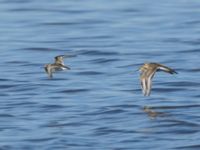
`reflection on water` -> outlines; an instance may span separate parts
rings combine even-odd
[[[28,0],[1,0],[0,5],[0,16],[1,20],[0,29],[1,56],[0,97],[1,101],[0,110],[0,149],[4,150],[15,149],[82,149],[146,149],[199,149],[199,113],[200,108],[199,101],[200,76],[199,41],[199,13],[200,1],[159,1],[155,2],[142,0],[138,1],[101,1],[95,0],[91,1],[71,0],[50,1]],[[154,78],[152,92],[150,97],[143,96],[140,86],[138,67],[145,62],[151,61],[165,64],[175,69],[180,73],[172,78],[162,73]],[[55,56],[66,54],[74,56],[64,62],[71,67],[70,71],[55,74],[52,80],[48,79],[43,68],[44,64],[51,62]]]
[[[166,115],[164,113],[155,111],[151,108],[147,106],[144,106],[143,111],[144,109],[145,114],[146,112],[148,116],[152,119],[154,119],[158,117],[162,117]]]

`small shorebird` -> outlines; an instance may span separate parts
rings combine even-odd
[[[66,69],[70,70],[71,69],[67,66],[65,66],[64,61],[63,59],[67,57],[66,55],[60,55],[55,57],[55,62],[52,64],[46,64],[44,68],[50,79],[51,78],[53,77],[53,72],[58,71],[65,70]]]
[[[138,71],[141,71],[140,77],[141,85],[144,96],[149,96],[151,92],[152,83],[152,79],[154,75],[156,72],[157,71],[161,71],[159,70],[172,74],[177,73],[176,71],[168,67],[161,64],[155,63],[146,63],[138,69],[140,70]]]

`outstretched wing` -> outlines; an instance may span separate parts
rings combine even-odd
[[[61,66],[66,69],[71,70],[71,68],[67,66],[63,66],[65,65]]]
[[[163,65],[159,64],[158,69],[171,74],[177,74],[177,72],[175,70]]]
[[[59,71],[67,69],[70,70],[71,68],[67,66],[60,64],[55,64],[54,63],[53,68],[55,71]]]

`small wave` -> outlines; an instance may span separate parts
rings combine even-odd
[[[169,106],[158,106],[150,107],[153,109],[180,109],[193,108],[200,108],[200,105],[195,105],[197,104],[193,105],[183,105]]]
[[[120,60],[116,58],[109,59],[107,58],[98,58],[100,59],[91,60],[92,63],[102,64],[104,63],[115,62]]]
[[[40,108],[45,109],[56,109],[67,108],[62,105],[51,104],[47,104],[45,105],[44,105]]]
[[[200,53],[200,49],[189,49],[185,50],[177,51],[177,53],[184,53],[182,54],[188,53],[192,53],[192,54],[196,53]]]
[[[51,51],[55,50],[56,51],[55,49],[51,48],[37,47],[33,48],[27,48],[24,50],[35,51]]]
[[[125,8],[123,9],[119,9],[115,11],[120,11],[130,13],[140,12],[140,10],[138,9],[129,8]]]
[[[0,118],[11,118],[16,116],[9,114],[0,114]]]
[[[125,112],[125,110],[121,109],[117,108],[119,109],[112,109],[99,112],[99,115],[104,114],[117,114]]]
[[[94,131],[94,135],[99,135],[97,136],[102,135],[107,135],[115,133],[136,133],[134,131],[130,131],[123,129],[125,130],[119,129],[115,129],[107,127],[101,127],[94,129],[93,133]]]
[[[188,90],[189,89],[181,88],[154,88],[151,90],[159,92],[171,92],[184,91]]]
[[[88,89],[70,89],[61,91],[59,92],[63,93],[72,93],[70,94],[74,93],[72,94],[79,93],[91,91]]]
[[[189,145],[185,146],[175,147],[174,149],[187,150],[199,150],[200,148],[200,144],[195,144],[193,145]]]
[[[13,85],[15,84],[10,85],[12,84],[6,85],[5,84],[3,85],[4,84],[0,85],[0,89],[8,89],[13,88],[21,86],[19,85]]]
[[[26,61],[8,61],[5,63],[12,64],[27,64],[31,62]]]
[[[96,71],[81,71],[83,72],[78,72],[77,75],[100,75],[104,74],[104,73]]]
[[[97,56],[108,56],[119,55],[119,53],[117,52],[108,52],[104,51],[92,50],[82,50],[78,52],[83,55]]]
[[[30,139],[26,139],[25,141],[33,143],[37,142],[37,143],[50,141],[53,140],[55,140],[55,138],[53,137],[49,138],[37,138],[33,139],[35,138]]]
[[[0,82],[6,81],[5,82],[11,81],[13,80],[2,78],[0,78]]]
[[[200,83],[189,81],[183,81],[179,82],[172,82],[162,83],[163,85],[167,85],[179,87],[187,87],[200,86]]]
[[[78,127],[87,125],[91,125],[89,123],[83,122],[71,122],[69,123],[61,123],[53,124],[49,124],[48,127],[70,127],[68,126],[74,127]]]

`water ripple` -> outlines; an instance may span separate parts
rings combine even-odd
[[[189,144],[185,146],[175,147],[174,149],[188,150],[192,150],[190,149],[195,150],[199,150],[200,149],[200,145],[199,144],[189,145]]]
[[[61,91],[59,92],[64,93],[74,94],[78,93],[87,92],[91,90],[89,89],[70,89]]]
[[[75,74],[80,75],[88,75],[86,76],[95,75],[100,75],[104,74],[104,73],[96,71],[81,71]]]
[[[200,96],[199,91],[200,84],[199,49],[200,42],[199,33],[199,13],[200,1],[168,1],[164,3],[160,1],[153,2],[144,0],[136,1],[110,1],[104,0],[100,1],[64,0],[59,1],[21,0],[4,0],[0,2],[1,22],[0,28],[1,56],[0,98],[1,102],[0,109],[0,149],[18,149],[22,150],[45,149],[116,149],[164,149],[199,149],[199,120],[200,109],[199,100]],[[137,69],[145,62],[158,62],[175,69],[179,74],[169,77],[159,74],[153,82],[152,93],[151,97],[144,97],[141,91]],[[54,56],[66,54],[78,56],[63,60],[73,69],[66,72],[55,73],[53,78],[49,79],[44,70],[43,66],[54,61]]]
[[[79,52],[81,53],[79,54],[90,56],[112,56],[119,55],[119,53],[117,52],[108,52],[104,51],[103,53],[103,51],[95,50],[83,50]]]

